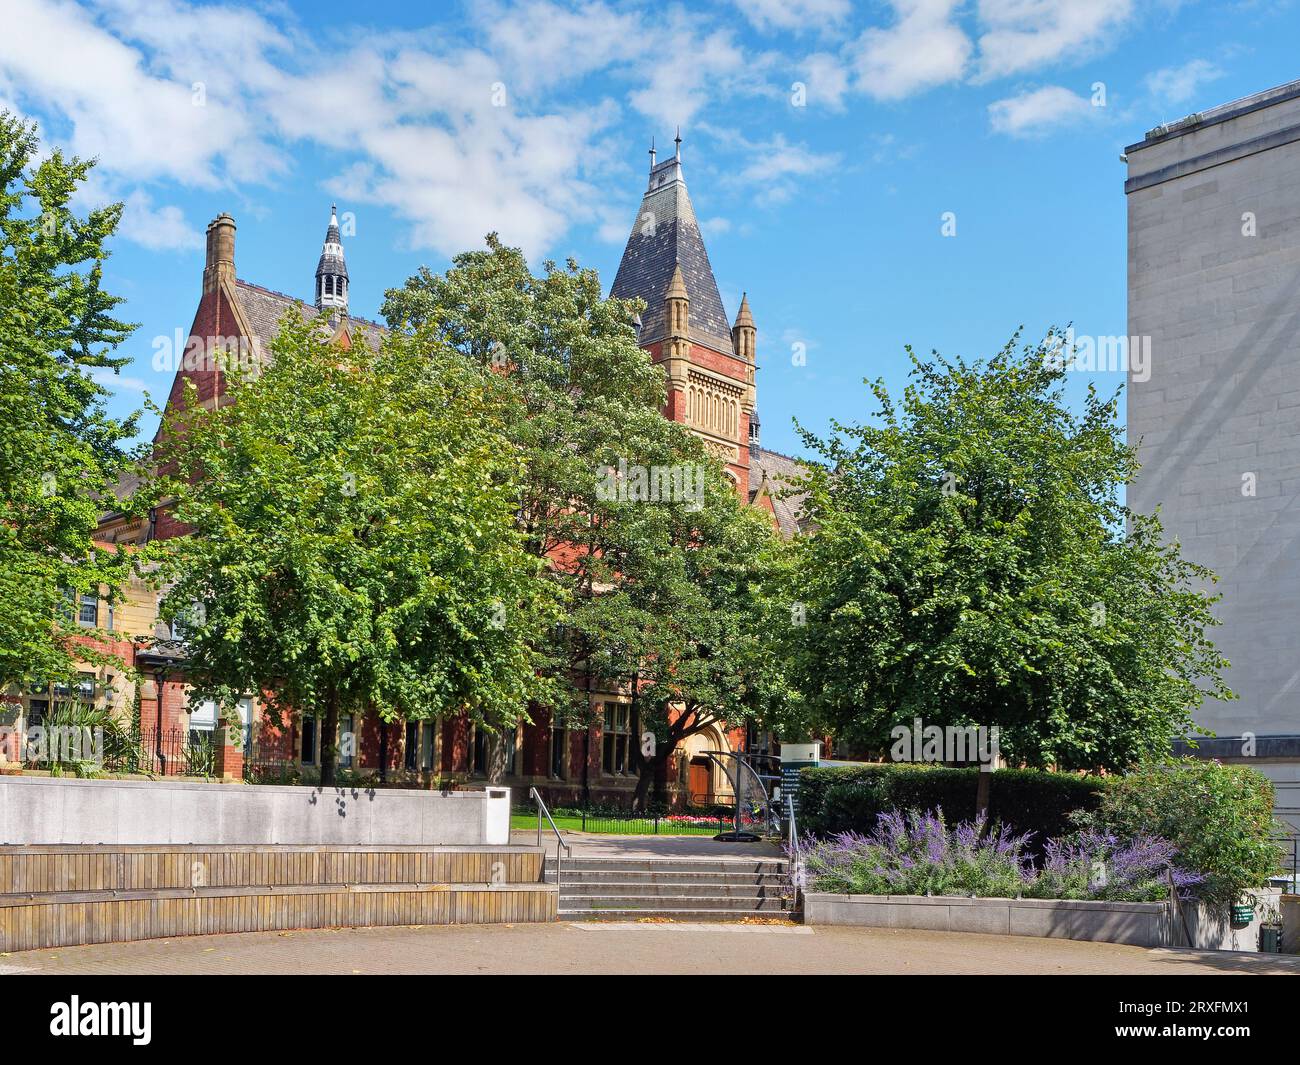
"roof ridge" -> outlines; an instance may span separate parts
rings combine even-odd
[[[761,453],[772,454],[796,462],[814,462],[814,460],[802,458],[785,453],[765,445],[760,445],[759,449]]]
[[[302,299],[255,283],[242,278],[236,277],[236,284],[275,297],[295,303],[309,310],[315,314],[324,313],[313,304]],[[389,328],[385,324],[353,314],[349,312],[347,316],[349,320],[380,329],[387,332]]]

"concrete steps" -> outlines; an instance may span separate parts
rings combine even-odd
[[[562,861],[558,916],[562,920],[639,920],[647,918],[713,921],[760,917],[795,918],[795,896],[786,862],[780,859],[605,858],[577,857]],[[543,868],[543,882],[555,884],[555,857],[547,856]]]

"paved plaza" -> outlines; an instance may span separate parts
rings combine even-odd
[[[403,927],[238,934],[42,950],[0,955],[0,974],[477,974],[829,974],[1131,974],[1300,973],[1300,957],[1144,949],[1096,943],[914,931],[811,927],[789,924],[754,925],[565,923],[543,925]]]

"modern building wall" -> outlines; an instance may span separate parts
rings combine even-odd
[[[1128,430],[1143,467],[1129,494],[1130,507],[1143,513],[1159,509],[1168,535],[1179,540],[1186,556],[1216,571],[1222,596],[1213,638],[1232,665],[1226,676],[1239,701],[1207,700],[1196,719],[1220,738],[1201,742],[1201,754],[1235,759],[1250,754],[1249,736],[1256,737],[1252,761],[1277,781],[1300,781],[1300,434],[1300,89],[1300,80],[1155,129],[1127,151],[1129,339],[1150,337],[1150,374],[1129,372]],[[1279,805],[1300,806],[1282,790]]]

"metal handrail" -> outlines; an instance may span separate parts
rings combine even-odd
[[[565,842],[548,809],[536,787],[530,787],[530,797],[537,803],[538,813],[537,846],[542,847],[542,818],[544,814],[557,839],[556,862],[556,884],[558,889],[561,882],[561,847],[566,855],[571,858],[571,847]]]
[[[793,863],[792,880],[796,892],[795,901],[797,906],[803,893],[804,877],[803,860],[795,814],[793,795],[786,794],[786,801],[788,817],[790,849]]]

